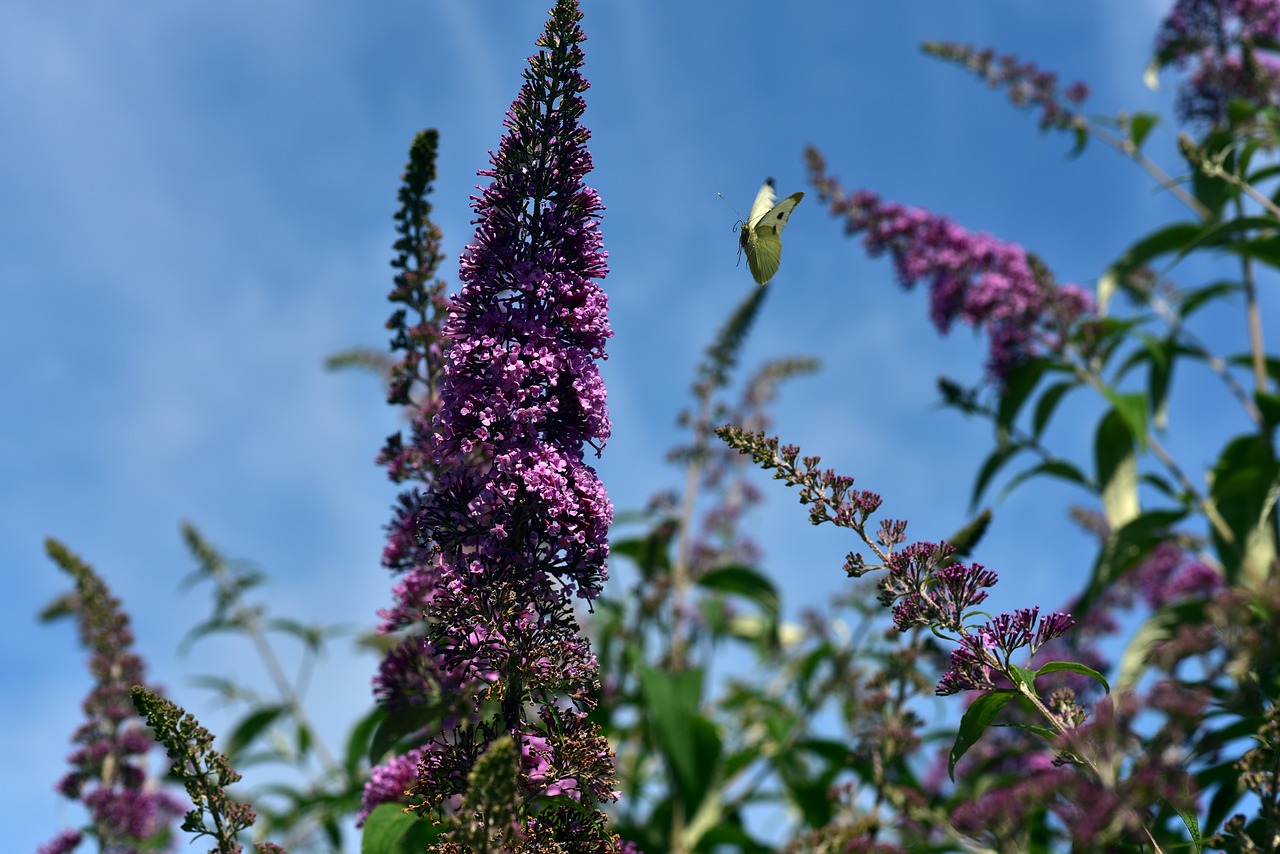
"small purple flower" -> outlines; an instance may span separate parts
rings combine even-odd
[[[887,606],[892,605],[895,628],[902,632],[914,627],[935,626],[952,631],[960,631],[967,613],[985,600],[988,595],[985,589],[995,585],[997,575],[980,564],[950,563],[955,550],[946,543],[917,542],[890,555],[887,564],[889,572],[879,583],[880,601]]]
[[[1185,598],[1208,598],[1223,588],[1224,582],[1221,574],[1197,559],[1176,542],[1164,541],[1155,546],[1147,556],[1129,575],[1128,581],[1150,608],[1155,609]]]
[[[995,687],[994,672],[991,659],[981,635],[971,634],[962,639],[960,644],[950,653],[950,667],[943,675],[936,689],[936,695],[945,696],[970,690],[988,690]]]
[[[1064,635],[1076,623],[1069,613],[1055,612],[1042,618],[1039,623],[1033,641],[1029,644],[1030,654],[1034,655],[1046,644]]]
[[[38,848],[38,854],[68,854],[76,848],[83,839],[83,833],[78,830],[67,829],[60,832],[54,839]]]
[[[869,255],[890,254],[902,286],[909,288],[924,280],[930,284],[930,314],[937,329],[945,335],[956,320],[986,331],[990,342],[987,370],[992,379],[1003,380],[1014,366],[1043,352],[1061,350],[1071,327],[1094,310],[1092,300],[1080,286],[1054,284],[1045,269],[1020,246],[968,231],[948,219],[917,208],[884,202],[874,193],[864,190],[848,194],[826,172],[825,161],[814,148],[807,151],[812,180],[834,215],[844,218],[846,234],[861,233]]]
[[[372,769],[369,780],[366,784],[362,794],[362,807],[357,817],[357,827],[363,826],[364,822],[373,809],[382,803],[403,801],[418,779],[418,767],[424,753],[424,748],[415,748],[404,754],[394,757],[387,762]]]
[[[958,646],[951,654],[950,667],[943,675],[936,689],[938,695],[948,695],[967,690],[987,690],[996,686],[992,676],[997,669],[1006,670],[1018,650],[1027,649],[1028,656],[1033,655],[1046,643],[1063,634],[1075,623],[1069,615],[1056,612],[1040,619],[1038,608],[1032,607],[998,615],[976,631],[970,631],[963,635]]]

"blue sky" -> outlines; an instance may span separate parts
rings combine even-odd
[[[175,656],[184,629],[208,611],[205,597],[178,587],[192,565],[177,535],[180,521],[193,520],[227,555],[255,560],[268,572],[274,613],[366,626],[389,599],[389,579],[378,563],[393,488],[371,460],[398,422],[369,376],[323,372],[324,356],[353,345],[383,346],[395,195],[410,139],[424,126],[442,132],[434,202],[454,280],[458,253],[470,238],[469,202],[550,2],[314,2],[58,3],[12,0],[0,8],[0,357],[5,367],[0,479],[0,562],[12,586],[0,605],[4,693],[0,820],[13,851],[28,850],[80,816],[53,792],[89,680],[70,626],[39,627],[34,613],[67,585],[41,551],[44,536],[60,538],[95,566],[124,600],[154,678],[216,730],[227,719],[189,679],[193,673],[259,673],[246,648],[210,645],[216,659]],[[765,175],[775,175],[782,195],[804,188],[803,145],[816,143],[848,187],[861,185],[1033,248],[1066,280],[1090,284],[1132,239],[1182,212],[1136,168],[1100,145],[1069,162],[1067,138],[1039,134],[1035,121],[959,69],[921,55],[921,40],[943,39],[995,46],[1092,85],[1094,111],[1167,110],[1170,86],[1153,94],[1140,81],[1164,2],[817,2],[587,2],[584,22],[595,185],[603,196],[614,338],[605,370],[615,431],[598,468],[619,510],[636,507],[680,476],[662,463],[693,367],[712,330],[753,282],[736,260],[735,217],[716,192],[745,212]],[[784,390],[777,432],[880,494],[920,539],[945,537],[963,521],[973,474],[990,441],[986,427],[935,407],[934,379],[942,372],[971,382],[980,375],[984,344],[962,329],[941,340],[928,324],[923,294],[901,292],[886,260],[868,261],[810,194],[793,214],[781,269],[743,362],[801,353],[821,356],[825,370]],[[1061,511],[1081,494],[1044,483],[1001,505],[981,560],[1003,576],[993,607],[1057,604],[1086,578],[1092,549]],[[839,566],[851,543],[841,532],[810,529],[791,492],[766,485],[771,501],[753,522],[790,607],[817,603],[846,583]],[[311,690],[316,716],[332,742],[368,703],[373,661],[335,647]],[[1054,434],[1065,454],[1086,454],[1096,406]],[[1172,165],[1174,137],[1166,125],[1152,140],[1153,155]],[[1188,443],[1195,471],[1213,458]]]

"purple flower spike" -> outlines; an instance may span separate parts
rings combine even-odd
[[[86,719],[72,737],[77,746],[67,759],[71,769],[55,787],[64,796],[82,802],[90,816],[86,829],[64,830],[39,850],[53,854],[73,851],[87,836],[97,841],[95,847],[103,851],[172,850],[173,826],[185,807],[148,777],[147,758],[156,742],[136,714],[129,695],[134,685],[146,685],[146,663],[133,651],[134,639],[127,614],[96,572],[57,541],[46,540],[46,552],[77,583],[75,592],[63,597],[45,613],[47,617],[71,614],[76,618],[82,645],[91,652],[90,669],[96,683],[82,704]]]
[[[844,218],[846,234],[862,233],[869,255],[891,254],[900,283],[907,289],[924,280],[930,287],[930,314],[938,330],[945,334],[957,320],[986,332],[990,342],[987,370],[990,377],[1001,382],[1015,366],[1044,352],[1061,350],[1071,327],[1094,310],[1091,297],[1080,286],[1056,284],[1042,265],[1017,244],[1003,242],[987,234],[970,232],[944,217],[920,209],[883,201],[867,190],[847,194],[827,172],[822,155],[811,147],[807,153],[812,180],[834,215]]]
[[[476,236],[461,258],[462,291],[454,298],[444,333],[447,339],[441,409],[433,424],[435,465],[461,461],[438,480],[421,519],[424,534],[446,554],[453,582],[472,589],[498,578],[526,585],[539,596],[550,595],[552,578],[563,590],[591,600],[604,582],[612,508],[593,469],[583,461],[584,444],[600,451],[611,430],[598,366],[608,339],[607,299],[596,280],[608,273],[598,221],[603,208],[597,193],[582,181],[593,165],[586,144],[591,134],[578,123],[587,83],[580,73],[582,34],[574,16],[571,29],[554,41],[547,36],[504,123],[508,131],[484,175],[493,180],[474,201]]]
[[[469,816],[487,811],[485,783],[491,747],[509,737],[520,756],[518,804],[505,804],[526,823],[485,842],[496,850],[522,837],[525,845],[548,834],[571,850],[617,850],[596,804],[614,799],[612,752],[587,715],[599,693],[598,665],[574,618],[574,600],[598,597],[605,579],[612,506],[585,454],[588,445],[598,456],[611,430],[599,368],[610,333],[605,296],[598,281],[608,272],[598,221],[604,206],[584,180],[592,167],[587,131],[578,121],[584,110],[580,13],[575,0],[559,0],[504,123],[507,131],[483,176],[492,180],[472,201],[477,231],[460,262],[461,291],[452,297],[444,324],[438,406],[427,430],[426,465],[432,473],[426,494],[404,499],[393,524],[386,562],[411,568],[401,584],[399,607],[383,615],[390,631],[406,625],[421,608],[424,646],[401,645],[388,656],[377,685],[388,701],[406,686],[445,682],[448,673],[472,690],[474,721],[444,723],[420,750],[411,787],[415,808],[458,813],[442,840],[474,845]],[[366,810],[396,794],[413,754],[380,768],[378,786],[366,790]],[[528,806],[547,794],[564,795],[580,809],[554,803],[535,810]]]

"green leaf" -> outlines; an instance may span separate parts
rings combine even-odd
[[[1194,312],[1220,298],[1232,296],[1244,290],[1238,282],[1222,281],[1184,292],[1177,306],[1179,315],[1184,320],[1190,317]]]
[[[189,630],[178,645],[177,651],[180,656],[185,656],[196,642],[204,637],[221,632],[234,632],[241,631],[242,627],[238,624],[219,616],[215,616],[196,625]]]
[[[429,821],[410,813],[405,813],[403,805],[388,802],[381,804],[370,813],[364,824],[361,840],[361,854],[415,854],[426,849],[438,836],[437,828]]]
[[[1095,485],[1073,464],[1064,460],[1055,460],[1044,462],[1020,472],[1010,479],[1001,492],[1001,500],[1007,497],[1018,486],[1036,476],[1045,475],[1062,479],[1081,486],[1087,489],[1094,489]]]
[[[260,708],[248,715],[231,731],[221,749],[234,764],[244,749],[286,712],[286,707],[277,705]]]
[[[1111,693],[1111,688],[1104,676],[1097,671],[1081,663],[1068,661],[1054,661],[1046,664],[1035,671],[1035,677],[1056,672],[1073,672],[1093,679],[1101,684],[1107,694]]]
[[[1196,163],[1191,163],[1191,185],[1194,196],[1208,211],[1210,219],[1219,219],[1227,202],[1235,197],[1235,188],[1223,178],[1207,175]],[[1201,148],[1210,157],[1216,157],[1221,153],[1227,151],[1235,144],[1229,133],[1218,132],[1209,135],[1202,141]],[[1228,153],[1223,165],[1233,170],[1235,157]]]
[[[1218,513],[1232,533],[1234,542],[1228,542],[1217,528],[1213,529],[1214,540],[1219,556],[1227,570],[1228,583],[1236,584],[1240,579],[1240,571],[1247,564],[1251,574],[1251,582],[1258,583],[1265,578],[1276,555],[1276,545],[1269,517],[1280,494],[1280,469],[1267,438],[1246,434],[1229,442],[1211,473],[1210,496]]]
[[[1139,448],[1145,449],[1147,433],[1147,405],[1146,397],[1140,393],[1120,393],[1108,387],[1103,386],[1102,392],[1115,407],[1114,411],[1119,415]]]
[[[1159,115],[1151,113],[1140,112],[1132,115],[1129,122],[1129,138],[1135,149],[1140,149],[1151,131],[1159,121]]]
[[[1035,388],[1048,366],[1047,360],[1042,358],[1033,358],[1019,364],[1010,371],[1001,390],[997,410],[996,425],[1003,435],[1010,433],[1019,411]]]
[[[1163,430],[1167,423],[1168,392],[1175,358],[1180,348],[1175,339],[1171,335],[1161,339],[1143,336],[1143,342],[1150,359],[1150,367],[1148,375],[1148,397],[1154,425],[1159,430]]]
[[[1117,409],[1113,409],[1100,421],[1095,438],[1095,456],[1096,476],[1107,521],[1113,529],[1118,529],[1137,516],[1140,510],[1137,488],[1137,466],[1134,433],[1125,418]]]
[[[1280,383],[1280,358],[1273,356],[1267,356],[1264,360],[1265,373],[1274,383]],[[1247,368],[1251,370],[1253,365],[1253,358],[1251,353],[1243,353],[1230,356],[1226,360],[1229,364]]]
[[[1182,252],[1192,245],[1204,230],[1204,225],[1197,221],[1178,223],[1162,228],[1147,235],[1132,245],[1104,274],[1104,278],[1109,278],[1112,282],[1107,290],[1107,296],[1118,285],[1122,285],[1131,274],[1163,255]],[[1104,308],[1103,294],[1100,288],[1099,301]]]
[[[739,824],[728,821],[722,821],[698,836],[696,850],[701,851],[722,850],[716,846],[728,846],[730,850],[741,852],[745,854],[768,854],[776,850],[771,846],[765,845],[756,840]],[[644,850],[658,850],[651,847]]]
[[[855,760],[856,752],[852,746],[844,742],[832,739],[820,738],[808,738],[797,742],[795,746],[797,750],[813,753],[833,765],[846,766]]]
[[[635,562],[643,578],[650,579],[656,576],[669,574],[671,570],[670,555],[670,546],[678,527],[674,522],[665,521],[658,524],[644,537],[627,539],[609,544],[611,553],[629,558]]]
[[[1135,518],[1111,534],[1104,545],[1095,564],[1089,585],[1075,610],[1075,617],[1080,620],[1096,595],[1143,559],[1155,545],[1166,538],[1169,530],[1186,516],[1186,509],[1149,511]]]
[[[1127,691],[1135,687],[1145,672],[1150,653],[1153,648],[1172,637],[1183,620],[1182,616],[1175,608],[1164,608],[1149,616],[1133,635],[1120,658],[1117,671],[1117,690]]]
[[[1048,387],[1037,401],[1032,422],[1032,435],[1038,440],[1042,435],[1058,405],[1068,392],[1080,386],[1077,380],[1065,380]]]
[[[834,805],[830,795],[830,781],[821,779],[809,779],[802,777],[794,777],[785,781],[785,785],[792,804],[799,810],[807,827],[818,828],[826,826],[833,816]]]
[[[948,768],[950,779],[954,781],[954,770],[957,763],[970,748],[977,743],[1003,707],[1018,694],[1011,690],[994,690],[981,695],[972,702],[962,718],[956,738],[950,753]]]
[[[971,512],[977,506],[990,482],[1004,465],[1023,450],[1022,446],[1009,443],[1002,443],[996,447],[983,463],[976,478],[970,501]]]
[[[1255,391],[1253,397],[1266,428],[1270,430],[1280,423],[1280,395],[1272,392],[1262,391]]]
[[[769,578],[753,568],[741,565],[731,565],[709,571],[697,579],[696,585],[707,590],[736,595],[755,603],[770,617],[776,621],[779,614],[779,595],[776,587]]]
[[[1149,472],[1141,475],[1140,482],[1158,491],[1167,498],[1174,502],[1181,502],[1184,497],[1178,488],[1168,479],[1161,475]]]
[[[1241,777],[1234,759],[1230,759],[1196,774],[1197,785],[1204,791],[1216,790],[1210,800],[1206,814],[1206,826],[1217,827],[1231,814],[1243,795]]]
[[[299,722],[296,727],[295,732],[295,749],[299,760],[305,759],[309,754],[313,738],[310,728],[304,724]]]
[[[703,687],[703,672],[699,667],[678,671],[665,671],[644,667],[639,671],[638,676],[654,734],[671,771],[676,789],[684,803],[687,816],[695,813],[715,782],[723,745],[714,724],[699,713]]]
[[[1259,186],[1280,174],[1280,164],[1272,164],[1257,169],[1249,173],[1245,178],[1245,182],[1255,186]]]
[[[1035,687],[1034,682],[1036,674],[1030,670],[1016,665],[1010,665],[1009,672],[1015,685],[1023,689],[1023,693],[1035,694]]]
[[[953,559],[957,560],[967,558],[974,550],[985,534],[990,524],[992,517],[991,509],[984,509],[968,523],[948,537],[945,541],[954,548]]]
[[[1056,740],[1059,734],[1050,728],[1036,725],[1011,723],[1007,724],[996,724],[997,727],[1005,727],[1023,730],[1030,732],[1048,741],[1052,741]]]
[[[1089,134],[1086,128],[1081,126],[1073,126],[1072,131],[1073,131],[1074,141],[1072,149],[1068,154],[1069,157],[1077,157],[1083,153],[1090,138]]]
[[[1195,240],[1181,250],[1178,259],[1197,249],[1208,249],[1219,248],[1227,252],[1245,257],[1255,258],[1271,266],[1277,266],[1280,258],[1280,221],[1270,217],[1251,216],[1210,223]]]
[[[1226,251],[1244,258],[1251,258],[1273,268],[1280,268],[1280,236],[1268,235],[1268,236],[1234,242],[1224,247]]]
[[[385,756],[394,749],[401,740],[440,718],[433,703],[426,706],[397,709],[386,713],[378,722],[369,745],[368,759],[371,765],[376,765],[382,762]]]
[[[1090,335],[1089,345],[1097,358],[1099,367],[1105,368],[1114,354],[1120,350],[1120,346],[1129,342],[1131,331],[1141,325],[1144,319],[1140,317],[1133,317],[1125,319],[1111,317],[1103,318],[1089,328],[1086,334],[1082,329],[1081,333]]]
[[[1180,816],[1190,835],[1194,851],[1198,854],[1203,851],[1203,841],[1197,816],[1193,810],[1182,804],[1194,804],[1187,787],[1185,778],[1183,782],[1184,795],[1181,802],[1175,802],[1161,795],[1160,800],[1172,809]]]
[[[736,775],[756,762],[765,754],[761,747],[754,745],[726,755],[723,761],[723,769],[725,780],[732,780]]]
[[[325,632],[323,628],[305,625],[295,620],[284,618],[273,618],[264,625],[268,631],[278,632],[293,636],[309,649],[315,651],[321,649]]]
[[[374,708],[354,725],[348,737],[346,745],[344,767],[349,779],[356,779],[359,773],[362,759],[368,755],[374,733],[385,718],[387,713],[381,706]]]

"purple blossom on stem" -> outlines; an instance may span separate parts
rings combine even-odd
[[[1021,247],[984,234],[969,232],[950,220],[923,210],[883,201],[869,190],[846,193],[836,179],[827,175],[825,159],[812,147],[806,153],[813,182],[834,216],[845,218],[845,234],[864,233],[864,245],[872,256],[890,253],[901,284],[908,289],[921,281],[929,282],[931,315],[936,328],[945,335],[957,319],[986,332],[990,342],[987,370],[990,377],[1001,382],[1013,367],[1044,352],[1062,352],[1073,326],[1094,310],[1092,298],[1080,286],[1055,284],[1050,273]]]
[[[414,795],[419,809],[440,810],[465,789],[474,764],[496,739],[509,735],[520,754],[537,761],[521,765],[521,798],[574,791],[589,816],[556,804],[528,813],[529,833],[576,823],[562,841],[603,844],[603,816],[594,805],[613,798],[612,753],[578,707],[589,708],[598,691],[597,665],[573,615],[573,598],[594,599],[605,581],[612,507],[594,470],[584,462],[584,445],[600,451],[611,430],[597,363],[610,336],[606,298],[597,281],[608,272],[598,222],[603,205],[584,179],[592,168],[587,131],[578,121],[584,109],[580,13],[574,0],[559,0],[504,123],[508,130],[484,175],[492,181],[473,202],[477,235],[461,258],[461,290],[452,300],[443,332],[447,346],[429,445],[434,476],[415,516],[420,547],[431,556],[436,585],[424,594],[426,654],[473,685],[477,715],[495,715],[435,737],[419,763]],[[537,721],[526,719],[530,705],[540,711]]]
[[[854,530],[881,561],[881,566],[869,566],[859,553],[850,553],[845,566],[851,575],[860,575],[879,567],[889,571],[879,584],[879,603],[892,608],[895,627],[900,631],[923,628],[949,631],[958,635],[958,646],[951,654],[950,666],[935,689],[939,695],[995,688],[994,674],[1009,673],[1014,652],[1026,647],[1029,656],[1073,626],[1072,617],[1057,612],[1040,619],[1037,607],[1000,615],[974,631],[966,625],[975,607],[987,599],[986,589],[997,583],[996,574],[977,563],[967,565],[954,559],[955,549],[946,543],[917,542],[898,549],[905,540],[906,522],[890,520],[882,521],[878,542],[871,539],[866,524],[881,502],[877,494],[852,489],[853,479],[819,469],[819,457],[802,457],[796,446],[781,446],[778,439],[726,425],[716,435],[791,486],[800,486],[800,502],[811,505],[810,520],[814,525],[827,522]]]
[[[184,811],[180,802],[156,786],[147,773],[146,757],[156,743],[133,709],[129,694],[135,685],[146,684],[145,662],[132,651],[134,640],[127,615],[98,574],[60,543],[47,539],[45,548],[50,557],[76,581],[76,591],[63,597],[45,611],[46,619],[73,613],[76,618],[82,645],[91,653],[90,670],[96,682],[82,704],[86,719],[72,737],[78,747],[67,757],[72,770],[59,781],[56,789],[68,798],[81,801],[90,813],[90,824],[82,830],[65,830],[40,850],[52,853],[73,851],[86,835],[96,839],[100,851],[171,850],[172,824]]]
[[[1157,34],[1155,63],[1160,66],[1171,64],[1190,71],[1179,92],[1177,110],[1182,120],[1217,125],[1227,124],[1229,103],[1234,100],[1244,100],[1258,106],[1274,106],[1280,103],[1280,62],[1273,56],[1261,53],[1260,49],[1273,49],[1280,38],[1280,4],[1275,0],[1177,0]]]
[[[464,285],[450,308],[441,410],[434,423],[434,462],[461,461],[437,477],[428,503],[419,517],[425,536],[444,556],[443,585],[453,596],[470,596],[478,585],[497,580],[528,591],[532,602],[555,602],[569,593],[594,599],[604,579],[611,506],[593,470],[583,462],[583,444],[599,448],[611,432],[597,362],[609,337],[607,299],[595,280],[607,272],[598,221],[602,206],[596,192],[581,182],[591,167],[587,130],[578,124],[587,83],[580,75],[582,36],[574,3],[559,3],[505,124],[509,130],[485,175],[494,180],[473,203],[477,216],[476,240],[463,254],[460,277]]]
[[[1060,91],[1057,76],[1054,72],[1042,70],[1033,63],[1021,61],[1013,54],[998,56],[991,48],[979,49],[971,45],[943,42],[926,42],[922,47],[925,53],[960,64],[985,79],[992,88],[1005,88],[1012,103],[1019,108],[1034,106],[1041,109],[1040,126],[1042,130],[1052,128],[1060,129],[1079,128],[1084,121],[1077,110],[1089,96],[1088,86],[1079,80]]]
[[[1132,572],[1132,578],[1123,588],[1134,590],[1153,611],[1179,600],[1210,598],[1225,588],[1225,580],[1221,574],[1197,558],[1176,542],[1164,541],[1155,546],[1148,555]]]
[[[892,606],[895,627],[902,632],[914,627],[936,626],[951,631],[961,631],[967,612],[987,599],[986,589],[997,582],[997,575],[978,564],[967,565],[951,561],[955,549],[944,543],[918,542],[890,555],[887,564],[889,572],[880,582],[880,601],[887,606]]]
[[[1046,643],[1064,634],[1075,623],[1069,615],[1055,612],[1040,619],[1038,608],[1033,607],[1000,614],[976,630],[965,630],[959,642],[959,646],[952,652],[949,669],[944,673],[936,689],[937,695],[948,695],[967,690],[988,690],[996,686],[992,678],[994,672],[1007,671],[1017,650],[1026,649],[1028,657],[1032,656]]]
[[[418,765],[423,760],[424,748],[414,748],[372,769],[369,780],[362,794],[362,807],[357,816],[357,825],[361,827],[375,807],[385,802],[404,801],[418,779]]]
[[[378,459],[394,482],[415,481],[428,487],[449,463],[433,459],[431,422],[440,408],[439,388],[443,373],[444,323],[448,309],[445,282],[436,275],[442,259],[440,229],[433,223],[428,199],[436,173],[437,131],[419,132],[411,147],[399,196],[394,285],[388,300],[397,306],[386,325],[393,334],[390,348],[401,356],[389,369],[388,403],[405,408],[412,426],[407,440],[399,432],[389,437]],[[472,714],[471,700],[476,688],[461,669],[449,667],[424,639],[422,617],[440,584],[441,557],[418,537],[418,518],[422,510],[422,493],[415,487],[401,494],[388,527],[388,540],[382,556],[383,565],[400,576],[393,588],[394,604],[380,612],[379,634],[401,636],[389,645],[372,685],[378,703],[392,712],[413,709],[424,723],[420,731],[403,734],[401,752],[372,770],[357,823],[362,824],[374,807],[387,800],[407,802],[406,792],[417,776],[416,766],[430,736],[425,726],[450,727]]]

